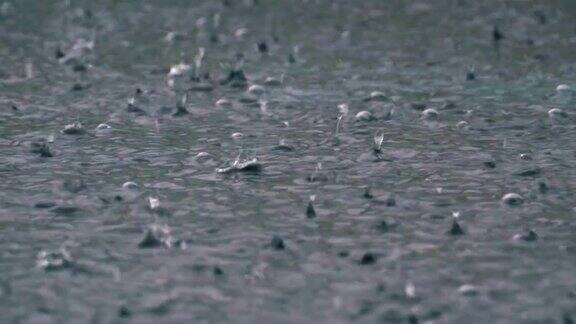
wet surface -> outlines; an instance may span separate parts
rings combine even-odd
[[[574,115],[576,5],[571,1],[528,2],[514,1],[161,1],[46,1],[20,0],[0,5],[0,272],[0,307],[3,323],[91,322],[298,323],[463,323],[572,323],[576,318],[576,255]]]

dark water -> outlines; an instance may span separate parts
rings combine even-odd
[[[44,323],[186,322],[191,323],[573,323],[576,318],[576,253],[574,120],[572,90],[555,89],[560,83],[575,87],[576,5],[573,1],[311,1],[51,1],[17,0],[0,5],[0,303],[1,322]],[[200,47],[206,51],[195,80],[166,85],[170,67],[181,62],[193,64]],[[220,83],[233,68],[243,71],[249,83],[265,87],[261,95]],[[219,174],[215,169],[230,166],[240,153],[240,160],[257,158],[263,169]],[[384,134],[381,153],[373,152],[373,136],[378,130]],[[77,134],[61,133],[65,125],[80,122],[84,128]],[[335,136],[341,103],[350,105]],[[514,205],[501,201],[506,193],[520,194]],[[371,111],[373,119],[356,121],[357,112]],[[432,108],[438,118],[424,118],[422,110]],[[267,77],[274,77],[281,85],[264,85]],[[100,123],[108,123],[112,130],[94,130]],[[127,181],[136,182],[138,189],[122,188]],[[311,196],[316,217],[306,210]],[[229,99],[231,106],[214,104],[221,98]],[[159,207],[151,208],[149,198],[159,199]],[[381,91],[384,97],[368,98],[373,91]],[[549,117],[551,107],[565,111]],[[179,104],[188,87],[188,101]]]

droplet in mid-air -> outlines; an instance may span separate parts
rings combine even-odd
[[[469,127],[469,123],[466,121],[459,121],[456,126],[459,129],[468,129]]]

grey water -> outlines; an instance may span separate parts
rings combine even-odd
[[[345,1],[311,0],[141,1],[131,0],[13,0],[0,3],[0,323],[574,323],[576,319],[576,162],[575,155],[576,11],[575,1],[373,0]]]

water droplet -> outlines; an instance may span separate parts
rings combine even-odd
[[[126,182],[122,185],[123,190],[124,189],[133,190],[135,190],[139,189],[139,185],[137,183],[130,181]]]

